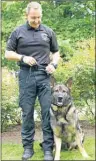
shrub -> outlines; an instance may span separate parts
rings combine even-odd
[[[94,121],[94,117],[95,119],[94,106],[91,104],[93,104],[95,100],[94,96],[95,92],[95,87],[94,89],[95,83],[95,53],[94,55],[95,47],[95,43],[94,39],[91,39],[83,42],[79,42],[77,45],[78,50],[76,50],[76,52],[72,58],[67,62],[61,61],[59,66],[54,75],[58,82],[65,82],[69,77],[73,77],[72,95],[74,99],[74,101],[77,107],[81,108],[80,110],[82,111],[85,110],[85,113],[87,118],[92,121],[92,117]],[[87,107],[86,111],[84,108],[85,105]],[[88,117],[89,115],[90,112],[90,117]]]
[[[18,84],[16,78],[14,78],[10,71],[7,70],[9,69],[3,68],[2,71],[2,104],[1,102],[2,108],[1,112],[2,120],[2,131],[6,129],[10,124],[19,123],[20,123],[20,109],[18,107]]]

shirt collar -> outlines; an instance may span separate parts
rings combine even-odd
[[[40,24],[38,28],[35,29],[29,25],[28,21],[27,20],[26,25],[28,30],[32,30],[39,31],[43,31],[43,28],[41,24]]]

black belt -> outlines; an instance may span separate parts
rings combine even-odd
[[[30,68],[34,70],[46,70],[46,68],[47,64],[43,64],[41,65],[35,64],[37,65],[29,66],[20,66],[20,69],[25,70],[29,70]]]
[[[48,73],[47,74],[46,67],[48,65],[41,65],[35,64],[37,65],[29,66],[20,66],[20,69],[25,70],[29,70],[29,73],[26,79],[26,81],[27,83],[30,77],[31,73],[32,69],[33,71],[36,70],[42,71],[46,73],[47,75],[51,75]]]

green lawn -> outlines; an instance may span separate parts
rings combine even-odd
[[[7,144],[2,144],[2,160],[21,160],[22,155],[23,151],[22,145],[20,144],[13,144],[9,143],[11,144],[7,143],[9,144],[5,143]],[[78,150],[74,150],[70,151],[62,151],[61,154],[61,160],[84,160],[84,158],[83,158]],[[86,138],[84,145],[86,150],[89,155],[90,155],[91,159],[87,159],[90,160],[95,160],[95,139],[92,137],[88,138]],[[39,142],[35,142],[35,147],[34,145],[35,153],[31,160],[43,160],[44,155],[43,154],[42,150],[39,145]]]

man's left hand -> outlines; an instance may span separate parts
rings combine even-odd
[[[51,64],[49,64],[46,68],[47,73],[52,74],[55,70],[54,66]]]

